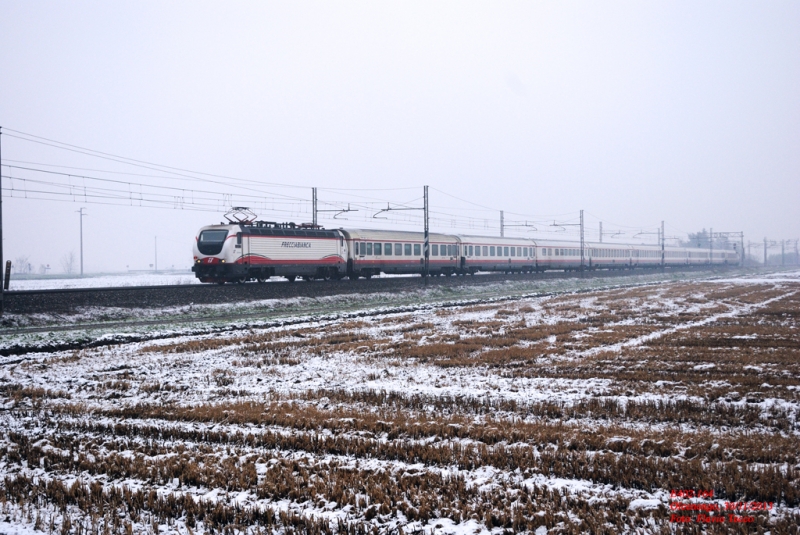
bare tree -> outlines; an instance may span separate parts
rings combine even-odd
[[[60,261],[62,269],[66,274],[71,274],[75,271],[76,257],[74,251],[71,251],[63,256]]]
[[[14,261],[12,265],[16,274],[26,274],[32,272],[32,267],[29,261],[30,258],[29,255],[19,255]]]

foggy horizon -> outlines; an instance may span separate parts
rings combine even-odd
[[[795,3],[517,3],[372,4],[368,3],[125,3],[6,3],[0,4],[2,165],[4,260],[28,255],[35,271],[43,263],[59,274],[62,256],[79,252],[79,209],[83,206],[85,272],[149,269],[158,237],[158,268],[189,268],[193,238],[203,225],[219,223],[230,205],[250,206],[262,220],[311,222],[311,187],[318,188],[319,210],[359,210],[318,214],[323,227],[422,229],[420,211],[391,211],[385,221],[374,217],[384,207],[422,207],[422,186],[430,186],[431,232],[499,235],[499,211],[504,210],[507,236],[577,239],[578,211],[585,210],[587,240],[595,241],[602,220],[606,240],[654,244],[662,219],[669,239],[704,230],[745,232],[745,243],[800,238],[797,204],[800,194],[800,7]]]

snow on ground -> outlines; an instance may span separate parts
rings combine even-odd
[[[32,290],[78,288],[93,288],[139,286],[149,286],[187,284],[198,284],[199,282],[189,270],[173,272],[138,272],[107,274],[88,274],[83,277],[76,276],[29,278],[17,278],[12,275],[9,286],[9,290]]]
[[[83,277],[74,275],[54,276],[11,276],[9,290],[36,290],[74,288],[97,288],[114,287],[201,284],[191,271],[187,270],[155,272],[134,272],[99,274],[87,274]],[[412,277],[412,275],[401,275],[381,274],[376,278],[395,278]],[[282,282],[286,280],[282,277],[275,277],[266,282]]]
[[[547,287],[546,295],[487,296],[410,294],[356,302],[344,314],[336,298],[319,305],[328,313],[282,324],[265,324],[260,318],[238,319],[228,328],[183,331],[167,324],[156,327],[157,336],[91,348],[77,330],[70,350],[9,355],[0,361],[0,517],[0,532],[40,533],[52,526],[66,533],[108,524],[112,533],[208,533],[235,525],[284,534],[321,528],[444,533],[582,533],[599,531],[657,533],[670,523],[674,489],[716,490],[716,496],[697,503],[724,508],[725,501],[775,502],[769,513],[752,512],[754,526],[778,532],[800,520],[800,460],[797,456],[800,367],[796,315],[800,301],[800,272],[783,272],[777,276],[639,283],[610,288]],[[778,469],[767,478],[757,477],[758,471]]]

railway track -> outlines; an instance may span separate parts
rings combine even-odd
[[[59,313],[70,313],[85,307],[152,308],[175,306],[244,302],[271,299],[285,299],[301,297],[321,297],[339,295],[405,291],[421,288],[425,283],[424,279],[417,277],[390,277],[369,279],[330,281],[296,282],[277,281],[264,283],[229,284],[224,286],[191,284],[186,285],[138,286],[97,288],[78,288],[18,291],[8,291],[4,293],[5,311],[11,314]],[[434,277],[428,279],[427,286],[433,288],[471,284],[482,285],[508,281],[528,281],[578,277],[580,273],[551,271],[531,274],[513,274],[491,273],[468,276]],[[603,270],[584,272],[585,277],[614,277],[657,272],[659,269]],[[707,270],[709,269],[693,267],[679,269],[667,268],[666,273]],[[717,266],[716,270],[724,269]]]

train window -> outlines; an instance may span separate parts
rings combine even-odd
[[[457,255],[456,245],[448,245],[448,255],[453,257]]]
[[[381,255],[382,251],[382,244],[380,243],[375,243],[374,246],[374,254],[377,255]]]
[[[475,246],[475,256],[481,256],[481,246]]]
[[[372,255],[372,243],[366,243],[366,255]]]
[[[473,246],[470,245],[468,248],[468,256],[472,256],[473,254]]]
[[[523,249],[523,255],[524,257],[528,257],[528,249],[529,248],[525,247]]]
[[[404,252],[405,256],[411,256],[412,251],[411,244],[404,244]]]
[[[390,243],[385,243],[384,246],[384,254],[387,255],[392,255],[392,244]]]
[[[421,254],[421,245],[419,244],[414,244],[414,256],[420,256]]]
[[[431,256],[438,256],[438,246],[437,244],[433,244],[431,247]]]
[[[507,257],[509,256],[509,252],[508,247],[503,247],[503,256]]]
[[[228,234],[228,230],[205,230],[200,233],[199,241],[202,243],[216,243],[223,242]]]
[[[494,246],[490,246],[490,256],[495,256],[495,248]]]
[[[402,244],[396,243],[395,242],[394,249],[394,255],[398,256],[402,255]]]
[[[488,246],[483,246],[483,256],[488,256]]]
[[[511,247],[510,250],[510,256],[516,256],[516,249],[515,247]]]

